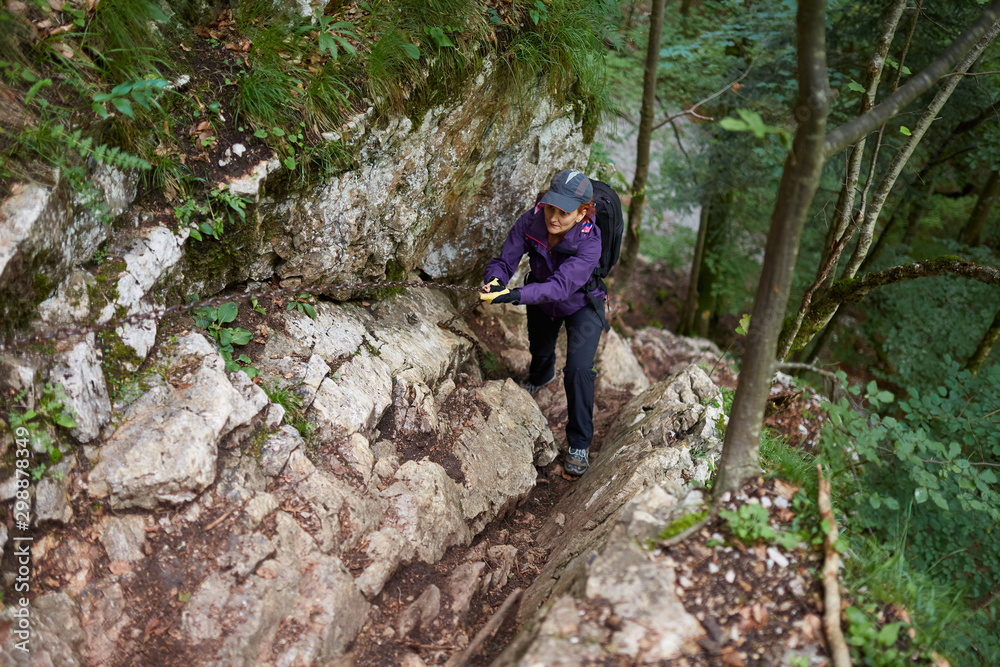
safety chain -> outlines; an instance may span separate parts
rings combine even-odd
[[[61,340],[90,334],[109,328],[124,325],[136,325],[147,320],[156,319],[205,307],[219,306],[227,302],[292,295],[393,288],[425,288],[459,292],[478,292],[480,287],[417,281],[378,281],[369,283],[328,284],[291,288],[279,288],[248,290],[233,294],[218,296],[190,303],[158,308],[120,318],[112,317],[104,322],[85,324],[29,334],[21,334],[7,340],[0,340],[0,353],[30,344]],[[454,321],[468,313],[481,302],[477,300],[469,308],[447,321],[439,323],[442,327],[475,342],[468,334],[460,333],[451,326]]]

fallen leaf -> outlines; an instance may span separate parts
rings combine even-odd
[[[55,11],[60,11],[65,3],[61,0],[48,0],[48,3],[51,9]]]
[[[752,614],[755,621],[761,626],[766,625],[769,618],[769,612],[759,603],[755,603],[752,608]]]
[[[722,663],[729,667],[745,667],[746,663],[742,655],[731,646],[722,647],[721,655]]]
[[[779,479],[775,479],[774,484],[775,490],[779,495],[787,500],[791,500],[792,498],[798,490],[797,486],[793,484],[785,482]]]
[[[232,42],[227,42],[225,45],[225,49],[228,50],[232,51],[236,51],[240,50],[240,47],[236,44]]]
[[[800,623],[803,636],[806,640],[806,643],[815,643],[822,635],[822,621],[819,616],[813,614],[809,614],[804,617]]]
[[[68,32],[73,28],[73,24],[66,24],[56,28],[52,30],[50,34],[52,36]]]
[[[182,50],[186,52],[191,52],[192,48],[187,46],[182,43],[178,44]]]
[[[154,616],[149,619],[145,626],[144,633],[144,637],[149,637],[153,631],[159,623],[159,616]]]

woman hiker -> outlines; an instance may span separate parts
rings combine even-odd
[[[599,227],[595,224],[592,183],[581,172],[566,170],[555,174],[548,190],[543,193],[533,207],[518,218],[508,235],[500,255],[488,263],[480,298],[491,303],[526,304],[531,361],[528,379],[522,386],[532,395],[555,378],[555,346],[560,328],[565,322],[568,338],[564,383],[568,407],[566,431],[568,453],[564,466],[566,473],[576,476],[584,474],[589,466],[588,451],[593,435],[593,412],[595,379],[594,358],[606,320],[596,307],[603,309],[605,294],[599,287],[587,294],[585,288],[601,258],[602,246]],[[507,290],[506,285],[526,251],[529,255],[530,270],[523,287]]]

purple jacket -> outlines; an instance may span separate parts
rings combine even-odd
[[[591,304],[583,289],[600,261],[602,249],[600,231],[591,215],[572,228],[560,243],[550,249],[547,245],[548,236],[542,204],[536,206],[520,216],[509,233],[500,255],[489,262],[485,270],[485,283],[496,277],[506,286],[525,252],[529,252],[530,282],[519,288],[521,293],[520,304],[539,306],[552,317],[566,317]],[[600,300],[605,297],[604,291],[598,288],[591,293]]]

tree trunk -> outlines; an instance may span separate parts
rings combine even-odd
[[[626,289],[635,266],[639,248],[641,223],[650,158],[650,143],[652,134],[655,108],[655,95],[659,57],[659,46],[661,34],[665,0],[653,0],[646,59],[641,114],[637,142],[637,160],[628,213],[628,225],[618,273],[620,289]]]
[[[985,226],[991,208],[1000,197],[1000,170],[994,170],[989,177],[966,224],[959,235],[959,241],[971,247],[979,244],[982,231]]]
[[[785,162],[766,244],[763,268],[752,312],[746,348],[725,439],[715,493],[738,490],[743,481],[758,471],[760,436],[765,408],[775,364],[776,346],[787,304],[803,226],[819,181],[825,159],[826,125],[830,102],[825,51],[825,0],[799,0],[797,16],[798,94],[794,114],[799,123],[791,150]]]
[[[700,277],[700,271],[704,256],[705,245],[708,223],[708,207],[702,207],[700,215],[700,222],[689,281],[688,290],[678,330],[679,335],[689,336],[693,334],[695,317],[698,301],[698,284]]]
[[[706,222],[706,234],[697,289],[696,315],[694,319],[694,329],[697,336],[704,338],[709,338],[712,323],[718,310],[718,299],[716,295],[716,285],[718,274],[716,267],[719,261],[726,254],[728,243],[731,205],[735,195],[731,190],[721,194],[711,191],[702,210],[707,211]]]
[[[989,356],[998,339],[1000,339],[1000,311],[998,311],[995,316],[990,326],[987,330],[976,349],[967,362],[965,368],[974,375],[978,374],[978,371],[982,364]]]

